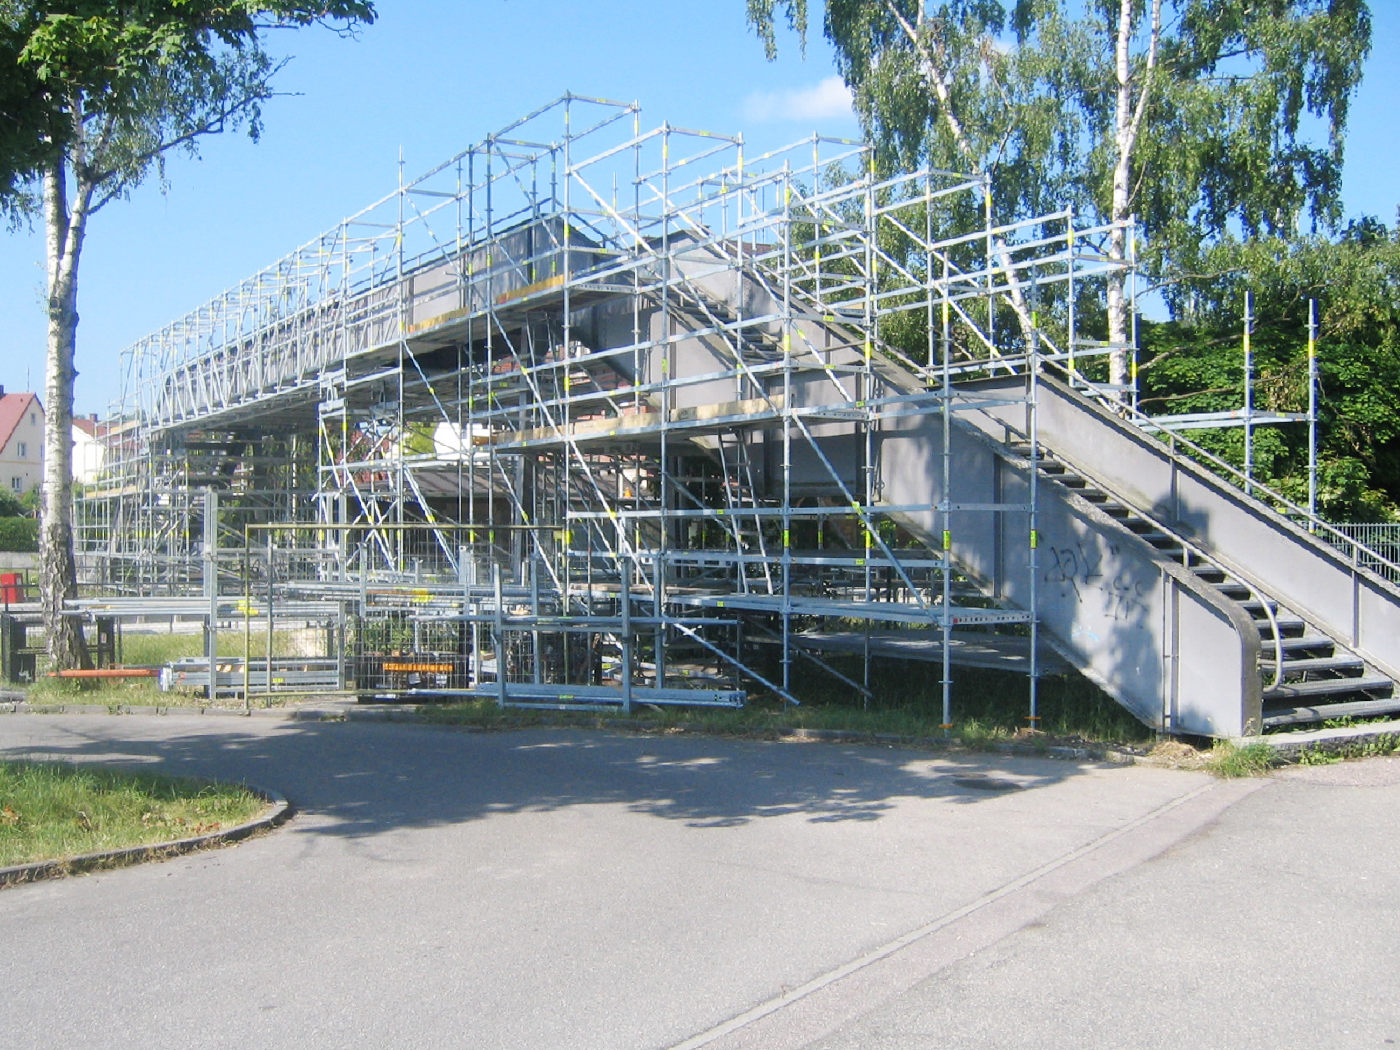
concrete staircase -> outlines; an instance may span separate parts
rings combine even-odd
[[[1157,597],[1139,624],[1150,639],[1133,651],[1157,664],[1162,715],[1156,724],[1179,733],[1232,736],[1400,713],[1400,588],[1360,565],[1340,550],[1107,406],[1056,380],[1043,377],[1037,382],[1038,483],[1052,533],[1060,508],[1083,526],[1092,522],[1123,538],[1120,549],[1147,548],[1165,585],[1135,597]],[[1094,634],[1092,626],[1056,614],[1053,582],[1059,569],[1053,559],[1041,569],[1043,622],[1083,668],[1142,717],[1142,707],[1113,676],[1093,673],[1105,663],[1102,651],[1122,644],[1121,637],[1085,647],[1081,640]],[[984,437],[999,444],[1004,461],[1026,470],[1025,418],[1005,409],[969,416]],[[983,384],[983,389],[1010,389],[1026,381],[1020,377]]]
[[[1395,681],[1301,614],[1271,598],[1260,586],[1242,579],[1174,530],[1108,494],[1079,472],[1053,456],[1041,456],[1038,465],[1042,478],[1071,490],[1122,523],[1124,527],[1195,574],[1252,619],[1259,634],[1262,726],[1267,730],[1332,720],[1376,717],[1400,712]]]
[[[934,412],[879,420],[873,442],[877,489],[905,528],[938,550],[944,528],[952,529],[954,558],[987,596],[1004,606],[1035,611],[1044,640],[1146,723],[1165,731],[1187,735],[1227,737],[1400,713],[1400,588],[1350,560],[1344,553],[1085,392],[1043,374],[1034,381],[1036,456],[1029,455],[1028,377],[1012,374],[957,385],[963,403],[947,433],[954,468],[950,492],[944,492],[940,464],[945,438],[941,417]],[[830,464],[855,463],[855,427],[843,435],[836,411],[808,454],[799,444],[792,449],[792,484],[812,487],[829,478]],[[879,354],[874,366],[887,392],[919,397],[941,381],[908,361]],[[733,305],[697,280],[671,306],[709,324],[733,319]],[[839,362],[858,341],[836,318],[809,327],[803,345],[834,347],[824,359]],[[739,351],[752,367],[771,363],[783,349],[771,333],[757,326]],[[839,385],[817,368],[789,389],[795,404],[827,399]],[[1000,507],[1029,501],[1033,463],[1037,493],[1036,544],[1026,514],[974,509],[940,516],[938,506]]]

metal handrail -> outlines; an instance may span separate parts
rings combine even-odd
[[[1095,478],[1094,484],[1140,517],[1181,544],[1183,551],[1240,581],[1253,599],[1259,601],[1271,627],[1273,636],[1274,666],[1273,679],[1265,691],[1270,691],[1281,685],[1283,670],[1283,650],[1281,633],[1275,613],[1270,604],[1270,598],[1261,592],[1251,583],[1242,579],[1238,573],[1221,564],[1218,560],[1175,530],[1139,510],[1119,494]],[[1021,431],[1002,422],[1007,430],[1022,440],[1029,440]],[[1057,454],[1053,459],[1077,470],[1082,469]],[[1042,465],[1048,460],[1043,454],[1040,460]],[[1091,477],[1087,472],[1082,472],[1086,478]]]
[[[1251,585],[1247,585],[1251,595],[1260,601],[1272,629],[1275,655],[1273,680],[1266,691],[1271,691],[1279,686],[1282,680],[1283,668],[1282,642],[1280,629],[1274,612],[1271,608],[1267,596],[1262,595]]]
[[[1171,432],[1165,449],[1177,461],[1194,462],[1177,451],[1178,443],[1206,460],[1210,466],[1230,480],[1235,480],[1245,485],[1245,494],[1254,498],[1272,512],[1289,520],[1295,516],[1302,519],[1312,531],[1323,531],[1332,544],[1343,550],[1350,549],[1355,568],[1363,568],[1358,563],[1357,552],[1362,551],[1389,569],[1400,574],[1400,566],[1371,548],[1349,537],[1318,516],[1285,497],[1204,448]],[[1129,405],[1109,398],[1094,391],[1093,396],[1122,418],[1140,428],[1161,427],[1152,418]],[[1059,362],[1042,358],[1042,364],[1059,369],[1071,383],[1077,375]],[[1286,515],[1256,495],[1256,491],[1290,511]]]

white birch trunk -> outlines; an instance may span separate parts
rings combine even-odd
[[[1161,26],[1161,0],[1152,0],[1148,53],[1138,82],[1136,100],[1131,65],[1131,47],[1134,30],[1133,0],[1120,0],[1119,20],[1115,43],[1115,162],[1112,179],[1111,218],[1114,224],[1109,239],[1109,257],[1116,262],[1127,262],[1127,231],[1123,224],[1132,216],[1133,153],[1150,94],[1158,57]],[[1126,271],[1120,268],[1109,274],[1107,290],[1108,337],[1111,344],[1122,347],[1130,342],[1129,304],[1126,293]],[[1129,381],[1128,350],[1114,350],[1110,357],[1110,383],[1124,387]]]
[[[924,76],[939,103],[939,112],[957,147],[968,163],[968,174],[982,176],[985,172],[955,110],[942,63],[936,59],[921,31],[925,23],[924,5],[920,4],[916,24],[910,24],[891,0],[884,0],[887,12],[897,21],[922,63]],[[1028,354],[1038,350],[1036,324],[1020,283],[1009,270],[1010,257],[1004,244],[997,242],[997,257],[1007,266],[1007,291],[1021,330],[1022,340]]]
[[[71,206],[68,197],[68,158],[61,155],[50,163],[43,178],[48,286],[44,456],[40,541],[40,587],[48,655],[55,669],[91,666],[78,620],[64,614],[66,603],[77,597],[76,571],[73,546],[72,431],[78,266],[93,187],[78,174]]]

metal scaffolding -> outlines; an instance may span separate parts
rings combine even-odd
[[[1086,376],[1084,358],[1120,350],[1086,336],[1080,320],[1127,264],[1107,256],[1108,227],[1078,229],[1071,211],[1000,224],[984,179],[931,170],[886,174],[865,144],[817,137],[755,157],[738,138],[662,125],[645,131],[638,106],[568,95],[496,132],[274,264],[128,350],[107,475],[82,498],[81,559],[90,580],[109,595],[204,595],[242,599],[244,616],[324,602],[351,619],[356,659],[338,667],[340,689],[474,694],[522,704],[740,703],[755,688],[795,701],[794,662],[808,662],[868,697],[870,658],[916,650],[943,663],[944,723],[952,723],[951,665],[979,660],[1028,672],[1032,720],[1041,658],[1034,609],[1037,483],[1036,382],[1044,361]],[[992,483],[966,472],[957,452],[957,415],[1007,401],[978,389],[981,378],[1019,375],[1024,465]],[[960,558],[959,544],[991,518],[1009,515],[1026,546],[1031,600],[1012,606]],[[929,455],[913,482],[890,466],[908,445]]]

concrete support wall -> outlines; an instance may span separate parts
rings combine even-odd
[[[1045,446],[1111,492],[1176,531],[1240,577],[1350,647],[1388,675],[1400,675],[1400,587],[1350,563],[1343,552],[1277,514],[1236,487],[1173,452],[1163,440],[1144,433],[1056,381],[1042,381],[1038,407],[1039,436]]]
[[[1055,649],[1147,724],[1180,733],[1233,737],[1259,731],[1258,632],[1237,607],[1105,513],[1060,484],[1040,482],[1034,597],[1027,513],[982,510],[954,511],[950,526],[954,559],[990,594],[1017,608],[1033,608]],[[903,525],[935,549],[941,545],[944,520],[935,508],[943,499],[943,425],[937,416],[886,420],[876,438],[876,482],[882,504],[926,507],[896,515]],[[979,431],[958,418],[952,427],[952,500],[961,503],[1026,503],[1027,471]],[[801,443],[794,444],[794,487],[818,488],[824,471],[816,454]],[[855,436],[823,437],[823,454],[845,474],[858,461]]]

